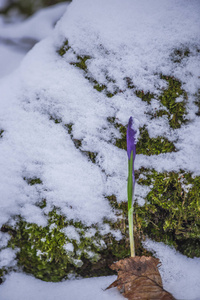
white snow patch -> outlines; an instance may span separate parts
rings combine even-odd
[[[72,240],[77,240],[75,241],[80,242],[80,236],[76,229],[75,230],[74,226],[68,226],[62,229],[62,230],[66,236],[68,238]]]
[[[105,290],[116,278],[116,276],[113,276],[87,279],[73,280],[57,283],[43,282],[31,276],[19,273],[13,273],[6,277],[5,283],[0,286],[1,300],[42,300],[46,299],[50,300],[61,299],[86,300],[122,300],[124,299],[117,290],[118,289]]]
[[[0,268],[3,267],[8,267],[12,266],[16,264],[15,257],[16,259],[16,251],[14,251],[10,248],[6,248],[8,249],[4,249],[0,251]]]
[[[157,243],[150,240],[146,240],[144,244],[148,250],[155,251],[156,255],[160,260],[162,264],[160,268],[159,268],[163,282],[164,288],[168,291],[172,293],[176,299],[191,300],[200,300],[200,262],[199,258],[188,258],[180,253],[175,251],[174,249],[167,246],[162,243]]]

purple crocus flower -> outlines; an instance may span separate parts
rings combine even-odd
[[[131,151],[133,151],[133,164],[135,159],[136,153],[136,135],[137,131],[133,129],[132,124],[133,126],[133,119],[131,116],[129,119],[128,125],[126,138],[127,140],[127,150],[128,158],[130,161],[131,155]]]

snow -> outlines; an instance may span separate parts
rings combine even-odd
[[[0,255],[0,268],[4,267],[5,265],[9,267],[15,265],[16,263],[15,259],[16,253],[11,249],[8,248],[6,249],[1,250]]]
[[[175,142],[178,152],[151,156],[137,155],[135,163],[136,170],[142,166],[153,168],[159,171],[167,171],[183,169],[200,176],[200,133],[197,129],[200,125],[200,119],[195,114],[194,96],[200,85],[200,57],[197,50],[200,46],[199,27],[200,4],[198,0],[125,0],[73,0],[52,33],[52,28],[55,22],[62,14],[66,4],[43,10],[31,18],[16,26],[3,26],[0,30],[0,38],[8,38],[17,41],[25,37],[35,41],[43,40],[31,49],[15,72],[0,80],[0,129],[4,130],[3,136],[0,140],[0,174],[1,178],[0,191],[0,226],[9,221],[13,215],[19,214],[29,222],[33,222],[45,227],[46,219],[42,210],[34,205],[42,199],[47,199],[46,214],[54,206],[61,208],[63,214],[69,219],[78,220],[88,225],[96,223],[101,227],[104,217],[115,218],[105,196],[115,194],[120,202],[126,200],[127,156],[125,151],[115,147],[110,142],[114,136],[119,137],[119,133],[107,121],[107,117],[115,117],[119,123],[126,125],[131,115],[139,121],[140,126],[147,125],[150,136],[155,137],[162,134]],[[101,290],[112,282],[111,277],[58,283],[44,283],[24,274],[12,273],[0,287],[1,299],[64,299],[70,295],[71,299],[122,299],[115,290],[105,292]],[[159,78],[160,73],[172,75],[180,80],[188,94],[187,110],[190,122],[179,129],[172,131],[165,116],[153,121],[145,112],[159,106],[155,98],[149,106],[125,87],[124,77],[129,77],[137,88],[159,95],[161,88],[167,84]],[[185,299],[198,299],[200,293],[199,274],[199,259],[188,259],[163,246],[149,243],[149,247],[155,248],[156,253],[162,261],[162,271],[164,286],[178,298]],[[76,55],[88,55],[92,57],[87,63],[88,73],[101,84],[107,84],[107,78],[111,78],[108,87],[112,92],[117,85],[123,92],[109,98],[96,91],[85,77],[84,72],[69,63],[77,59],[71,50],[61,57],[57,52],[67,38]],[[12,61],[8,66],[1,57],[4,72],[1,76],[6,75],[20,63],[22,55],[11,50],[5,56],[5,44],[0,49],[7,61]],[[72,123],[72,138],[82,140],[81,151],[97,152],[97,164],[92,164],[74,145],[65,125]],[[180,64],[174,63],[170,58],[175,48],[188,46],[192,54],[184,58]],[[141,203],[148,190],[136,185],[136,195]],[[43,183],[31,186],[23,178],[40,178]],[[13,252],[3,252],[2,259],[10,263],[14,257]],[[51,117],[62,120],[60,124],[55,124]],[[102,232],[109,231],[109,228],[102,228]],[[68,234],[76,234],[71,230]],[[120,237],[116,231],[116,238]]]
[[[116,276],[105,277],[84,279],[74,280],[64,282],[56,283],[51,283],[43,282],[30,276],[24,274],[18,273],[13,273],[7,277],[5,283],[0,287],[1,295],[1,300],[42,300],[46,299],[51,300],[58,300],[56,299],[65,300],[63,299],[77,300],[81,299],[82,300],[121,300],[125,298],[118,293],[117,289],[105,290],[116,278]]]
[[[16,18],[11,22],[8,23],[6,17],[0,16],[0,74],[0,78],[5,76],[9,74],[17,68],[20,64],[27,51],[31,49],[35,43],[39,41],[49,35],[50,35],[56,23],[61,17],[70,3],[62,3],[46,8],[44,8],[37,12],[32,16],[27,19],[20,22],[17,22]],[[3,1],[1,3],[1,4],[3,8]]]
[[[59,3],[59,4],[44,8],[35,13],[35,14],[22,22],[18,23],[13,26],[13,24],[3,24],[0,29],[0,38],[11,39],[13,42],[16,39],[31,39],[35,41],[39,41],[49,35],[52,31],[56,23],[61,17],[66,10],[68,3]]]
[[[145,247],[149,250],[155,252],[156,257],[158,257],[162,263],[159,269],[163,281],[163,285],[165,289],[171,292],[176,299],[189,300],[187,299],[200,300],[200,258],[189,258],[175,251],[174,249],[167,246],[162,243],[157,243],[150,240],[145,240]]]
[[[11,48],[5,45],[0,45],[0,67],[1,65],[0,72],[0,78],[9,74],[15,69],[19,66],[25,54],[23,51],[17,51],[16,48]]]

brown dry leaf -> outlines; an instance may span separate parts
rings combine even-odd
[[[158,268],[159,263],[160,265],[159,259],[157,259],[152,257],[138,256],[132,257],[121,260],[111,265],[110,268],[118,272],[118,279],[111,284],[107,289],[114,287],[117,287],[120,292],[124,295],[124,297],[130,300],[175,300],[175,298],[169,293],[163,289],[162,280]]]

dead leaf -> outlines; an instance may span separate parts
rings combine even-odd
[[[111,284],[107,289],[114,287],[117,287],[120,292],[124,295],[124,297],[130,300],[176,300],[173,296],[165,290],[163,289],[162,280],[159,272],[158,267],[160,263],[158,259],[152,257],[136,256],[137,257],[132,257],[121,260],[111,265],[110,268],[118,272],[118,279]]]

